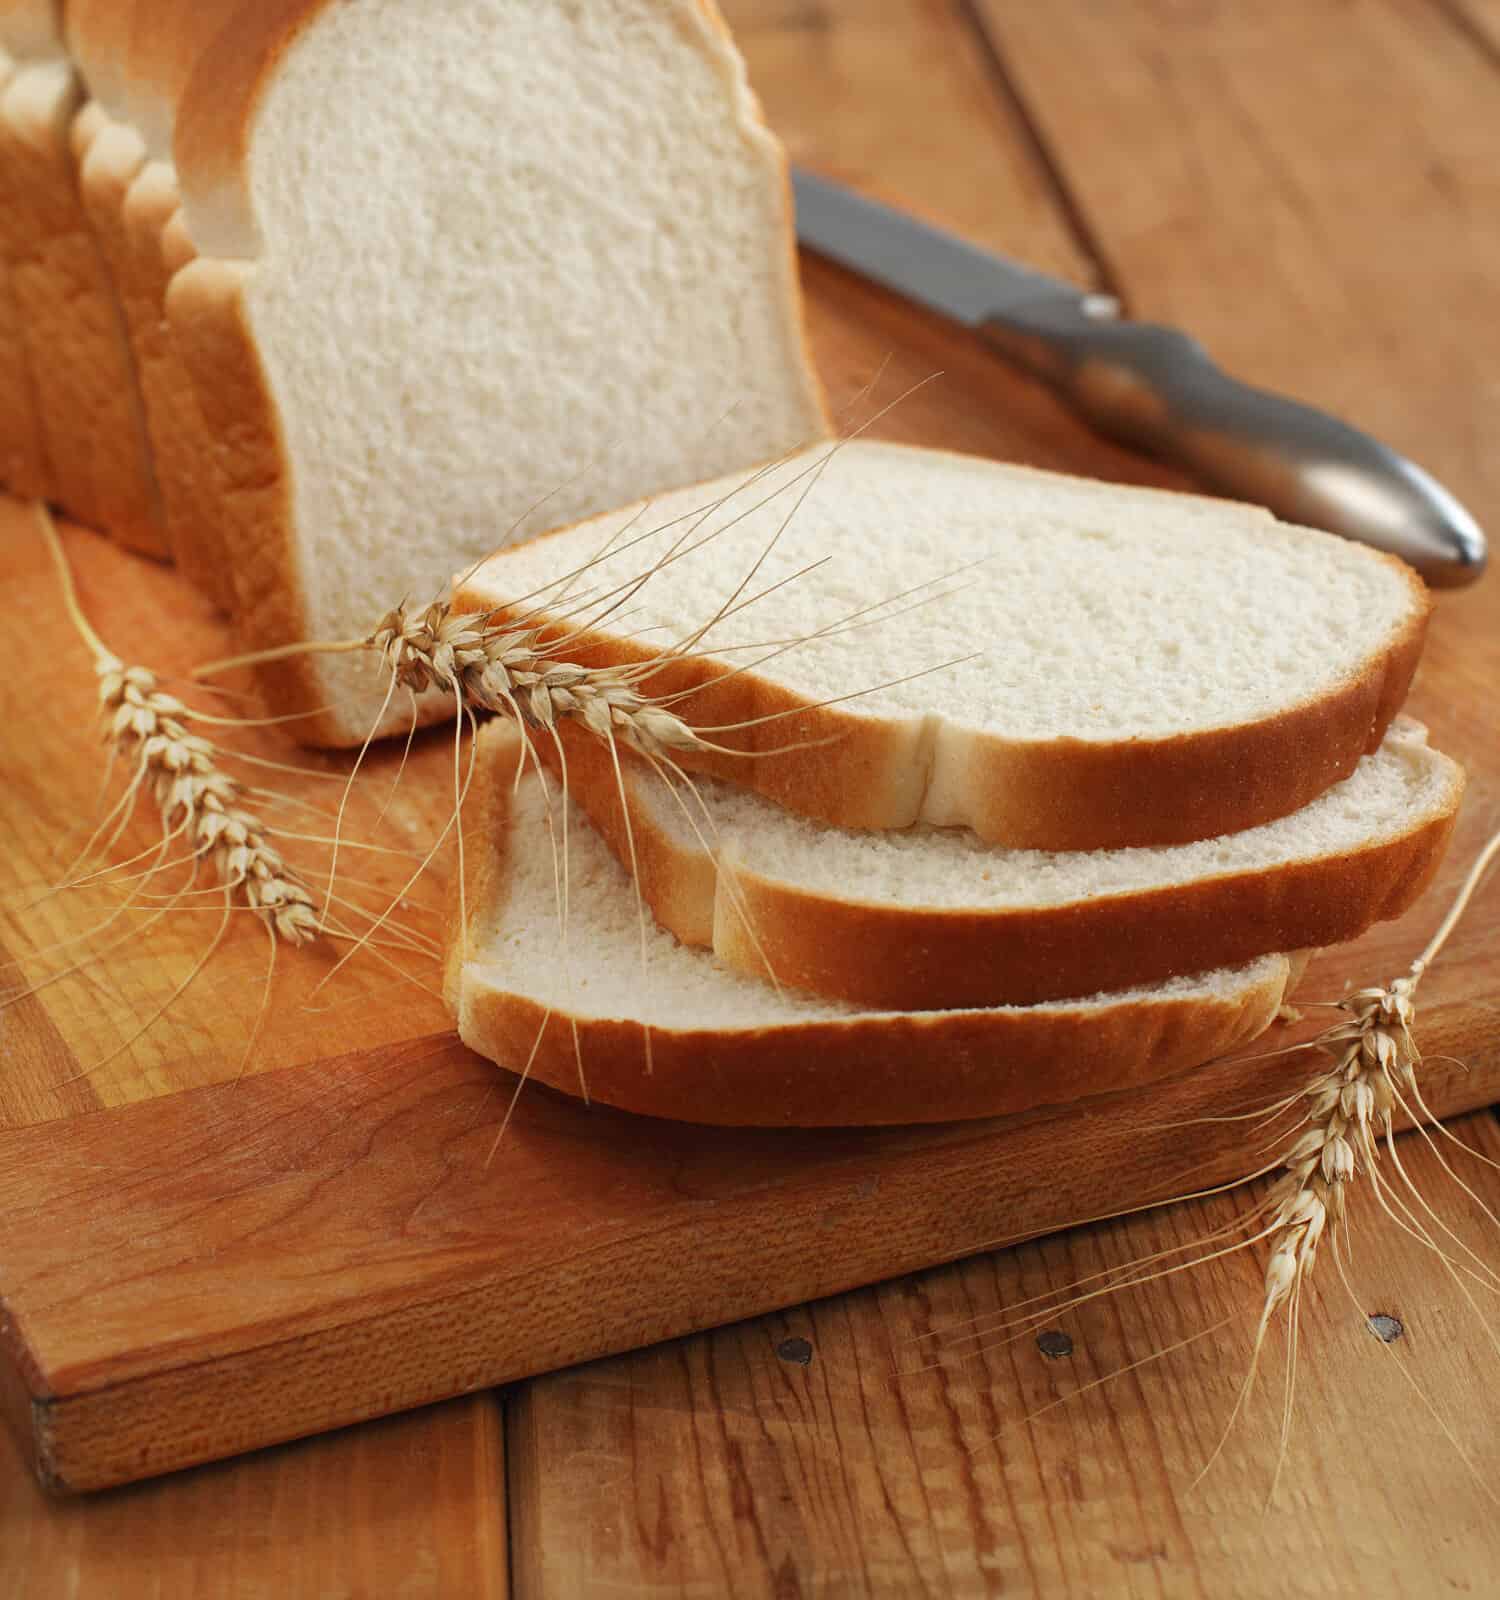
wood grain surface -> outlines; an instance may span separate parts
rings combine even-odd
[[[1226,1198],[1086,1229],[525,1383],[487,1394],[78,1501],[54,1502],[29,1481],[19,1453],[0,1453],[0,1592],[40,1596],[380,1595],[1061,1594],[1219,1595],[1485,1593],[1500,1556],[1494,1511],[1463,1462],[1492,1469],[1498,1350],[1452,1276],[1368,1205],[1357,1215],[1354,1301],[1325,1267],[1307,1309],[1294,1429],[1276,1501],[1266,1513],[1286,1345],[1273,1336],[1264,1387],[1203,1484],[1192,1485],[1231,1404],[1258,1295],[1259,1263],[1237,1257],[1056,1319],[1073,1352],[1052,1360],[1032,1340],[894,1383],[922,1335],[1211,1227],[1239,1202]],[[244,1446],[271,1415],[333,1426],[367,1375],[399,1406],[442,1391],[415,1351],[436,1328],[476,1385],[500,1378],[519,1322],[546,1327],[553,1363],[576,1359],[578,1307],[651,1299],[633,1339],[716,1320],[681,1287],[703,1271],[750,1307],[778,1304],[767,1263],[795,1260],[803,1297],[983,1245],[1007,1213],[1027,1232],[1078,1218],[1122,1170],[1168,1190],[1211,1171],[1214,1134],[1135,1107],[1094,1107],[1016,1128],[763,1141],[750,1162],[691,1129],[621,1140],[553,1096],[527,1099],[525,1131],[486,1172],[495,1111],[486,1070],[450,1043],[436,1000],[377,962],[351,963],[314,997],[330,963],[283,967],[277,1009],[247,1064],[265,951],[253,928],[236,928],[172,1018],[90,1073],[190,972],[204,939],[177,918],[145,947],[4,1013],[0,1083],[1,1274],[23,1285],[24,1314],[4,1336],[56,1352],[9,1409],[42,1408],[97,1466],[99,1396],[133,1399],[134,1471]],[[1043,9],[1015,0],[736,0],[726,6],[770,115],[796,156],[1052,271],[1120,293],[1133,312],[1183,321],[1234,371],[1344,411],[1441,474],[1484,519],[1500,499],[1493,417],[1500,335],[1490,311],[1500,243],[1493,145],[1500,17],[1489,0],[1278,0],[1253,10],[1205,0],[1058,0]],[[878,399],[942,372],[883,421],[882,433],[1133,481],[1182,481],[1085,434],[1050,398],[956,332],[817,260],[805,261],[814,349],[837,402],[881,372]],[[5,522],[0,588],[46,642],[0,676],[6,772],[0,820],[12,918],[58,867],[59,829],[95,806],[98,765],[79,761],[93,698],[85,658],[56,626],[50,579],[22,522]],[[1490,583],[1442,601],[1412,706],[1477,777],[1443,885],[1500,817],[1500,600]],[[1500,1038],[1493,888],[1430,980],[1423,1039],[1478,1066],[1433,1071],[1454,1106],[1492,1099]],[[169,671],[216,648],[212,623],[188,593],[88,535],[72,534],[90,608]],[[383,755],[356,804],[362,835],[406,851],[429,839],[446,750],[429,739],[373,836],[394,769]],[[1318,965],[1304,994],[1393,975],[1437,920],[1442,884],[1405,923]],[[538,1274],[495,1272],[494,1242],[525,1231],[512,1202],[517,1171],[531,1172],[574,1245],[564,1266],[538,1251]],[[1492,1261],[1495,1226],[1413,1137],[1403,1158],[1443,1218]],[[1225,1329],[1025,1424],[1028,1410],[1234,1314]],[[12,956],[65,936],[83,910],[48,902],[3,933]],[[1454,1157],[1478,1196],[1500,1215],[1500,1177],[1476,1159]],[[408,860],[361,860],[371,895],[400,886]],[[282,1393],[236,1382],[259,1359],[295,1380]],[[1487,1113],[1459,1130],[1495,1158],[1500,1144]],[[1371,1337],[1366,1314],[1401,1318],[1395,1346]],[[214,1425],[174,1433],[177,1395]],[[1178,1089],[1201,1112],[1213,1075]],[[285,780],[319,804],[326,784]]]

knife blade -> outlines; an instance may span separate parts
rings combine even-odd
[[[799,168],[793,171],[799,240],[814,251],[979,333],[999,353],[1041,378],[1098,430],[1182,467],[1212,491],[1264,505],[1281,519],[1320,527],[1403,557],[1433,585],[1458,586],[1477,580],[1487,561],[1486,537],[1464,505],[1422,468],[1370,436],[1327,413],[1234,379],[1217,367],[1199,342],[1175,328],[1119,319],[1117,302],[1032,270]]]

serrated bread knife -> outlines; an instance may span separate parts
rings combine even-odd
[[[1098,430],[1182,467],[1214,492],[1263,505],[1284,520],[1318,526],[1401,556],[1434,585],[1459,586],[1477,579],[1486,565],[1486,537],[1462,504],[1421,468],[1357,429],[1298,402],[1240,383],[1217,368],[1199,342],[1174,328],[1119,319],[1116,303],[1028,269],[798,169],[793,173],[799,240],[820,254],[977,331],[1003,355],[1045,380]]]

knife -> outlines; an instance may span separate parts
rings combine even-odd
[[[1216,493],[1264,505],[1281,519],[1321,527],[1402,557],[1435,586],[1460,586],[1478,579],[1488,558],[1484,533],[1463,505],[1424,470],[1366,434],[1311,407],[1245,384],[1221,372],[1198,341],[1175,328],[1120,319],[1117,302],[1033,271],[800,169],[793,170],[799,240],[821,255],[975,330],[1000,353],[1044,380],[1097,430],[1180,466]]]

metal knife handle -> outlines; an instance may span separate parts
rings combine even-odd
[[[1209,489],[1266,506],[1282,519],[1329,529],[1401,556],[1435,586],[1469,584],[1483,572],[1487,554],[1484,533],[1461,503],[1423,470],[1372,438],[1327,414],[1237,381],[1220,370],[1197,341],[1176,329],[1059,309],[1054,305],[987,320],[983,332],[1001,351],[1047,380],[1095,428],[1185,468]]]

